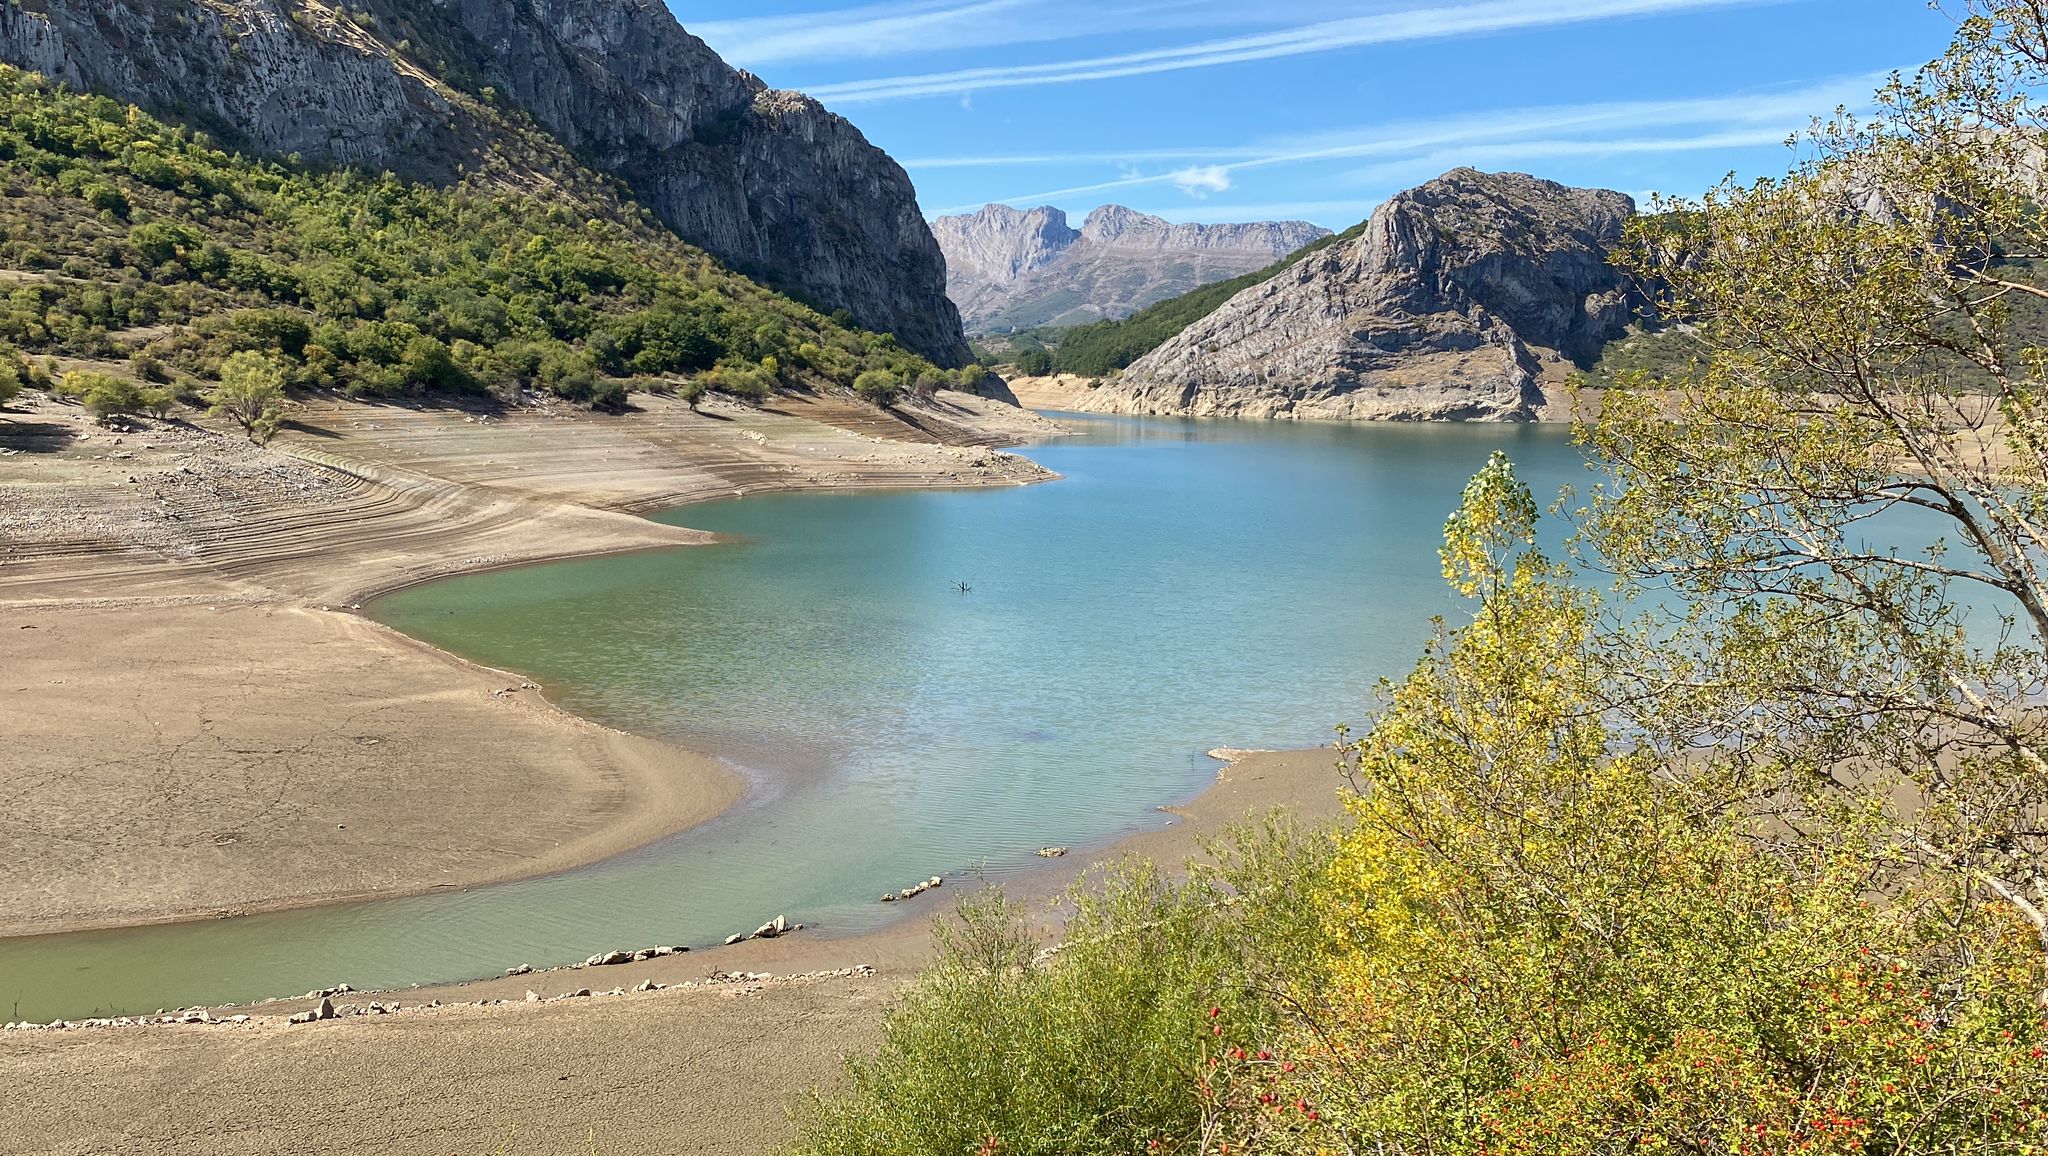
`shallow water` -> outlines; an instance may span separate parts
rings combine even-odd
[[[47,1019],[292,994],[345,981],[363,989],[472,977],[515,963],[558,964],[614,947],[712,943],[779,913],[838,932],[875,926],[897,912],[875,897],[930,875],[980,869],[997,878],[1033,866],[1038,846],[1090,844],[1163,821],[1156,807],[1195,795],[1215,774],[1207,748],[1313,746],[1368,710],[1375,682],[1412,664],[1432,616],[1454,610],[1437,573],[1437,536],[1464,482],[1494,448],[1508,448],[1540,497],[1586,477],[1578,455],[1557,428],[1494,426],[1358,426],[1094,420],[1085,435],[1027,451],[1065,479],[1026,489],[767,496],[689,507],[663,519],[733,535],[732,544],[534,566],[437,582],[393,595],[372,608],[380,620],[466,657],[530,674],[561,705],[607,724],[716,751],[744,769],[755,789],[740,808],[705,827],[591,869],[473,891],[165,927],[0,942],[0,1017]]]

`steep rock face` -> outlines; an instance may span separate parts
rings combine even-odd
[[[1606,261],[1636,209],[1630,197],[1612,191],[1575,189],[1520,174],[1488,174],[1462,168],[1383,203],[1357,241],[1315,254],[1270,281],[1247,290],[1089,395],[1083,407],[1108,412],[1337,419],[1525,420],[1544,402],[1544,386],[1621,334],[1631,313],[1623,276]]]
[[[375,17],[362,25],[321,0],[25,0],[0,7],[0,59],[201,125],[252,149],[385,168],[423,179],[447,179],[489,151],[517,147],[471,93],[516,105],[587,162],[618,177],[682,235],[739,269],[829,308],[845,308],[865,327],[896,333],[904,344],[950,366],[969,357],[956,311],[944,294],[944,261],[902,169],[844,120],[799,94],[772,91],[685,32],[659,0],[375,0],[351,6]]]
[[[979,333],[1124,317],[1154,303],[1207,284],[1263,268],[1328,232],[1305,222],[1210,225],[1176,224],[1119,206],[1099,207],[1075,231],[1062,211],[1048,206],[1026,211],[993,204],[971,215],[938,218],[933,224],[948,265],[948,291],[973,331]]]

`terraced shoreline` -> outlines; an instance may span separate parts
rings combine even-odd
[[[659,397],[621,418],[548,408],[499,412],[312,402],[268,451],[204,426],[144,422],[126,433],[95,429],[75,407],[42,403],[1,414],[0,610],[16,707],[5,727],[13,765],[0,783],[0,935],[34,934],[231,914],[474,885],[589,864],[703,821],[738,799],[739,783],[713,759],[597,726],[550,707],[533,686],[420,645],[349,611],[375,593],[453,573],[569,556],[703,543],[709,536],[633,516],[712,497],[795,488],[1025,484],[1049,476],[1029,461],[988,447],[1057,432],[1048,422],[978,398],[950,395],[894,416],[834,398],[788,398],[764,411],[712,403],[701,413]]]

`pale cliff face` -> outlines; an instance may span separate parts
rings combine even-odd
[[[0,5],[0,59],[203,126],[256,150],[391,169],[421,179],[449,179],[477,152],[502,145],[436,73],[470,77],[472,92],[488,86],[598,168],[617,176],[679,233],[734,266],[829,309],[846,308],[862,326],[897,333],[905,345],[952,366],[969,357],[956,310],[944,295],[945,263],[902,169],[845,121],[803,96],[776,92],[725,64],[653,0],[358,0],[377,20],[368,30],[316,0],[288,7],[279,0],[45,0],[32,5]]]
[[[1569,360],[1593,357],[1627,325],[1631,305],[1620,273],[1606,262],[1635,211],[1632,199],[1611,191],[1574,189],[1519,174],[1485,174],[1462,168],[1387,201],[1357,240],[1314,254],[1272,280],[1249,289],[1088,396],[1087,408],[1112,412],[1303,418],[1522,420],[1543,402],[1543,382],[1560,377]]]
[[[940,218],[932,223],[948,264],[948,291],[974,331],[981,332],[1120,317],[1203,285],[1264,268],[1328,232],[1305,222],[1210,225],[1175,224],[1119,206],[1099,207],[1075,231],[1062,211],[1047,206],[1026,211],[993,204],[973,214]]]

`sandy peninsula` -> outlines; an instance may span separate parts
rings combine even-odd
[[[478,668],[385,629],[354,612],[374,593],[441,575],[549,558],[703,543],[709,536],[648,521],[636,513],[708,498],[800,487],[1019,485],[1049,476],[1027,460],[989,448],[1055,432],[1050,423],[979,398],[947,393],[931,405],[890,414],[833,398],[784,398],[765,411],[711,402],[702,413],[658,397],[617,418],[564,409],[491,412],[331,403],[305,405],[269,450],[202,424],[144,422],[118,433],[91,426],[77,407],[44,402],[0,412],[0,673],[11,707],[0,719],[0,934],[40,933],[247,912],[491,882],[594,862],[708,819],[735,801],[738,783],[711,758],[601,728],[549,707],[539,689],[508,673]]]

